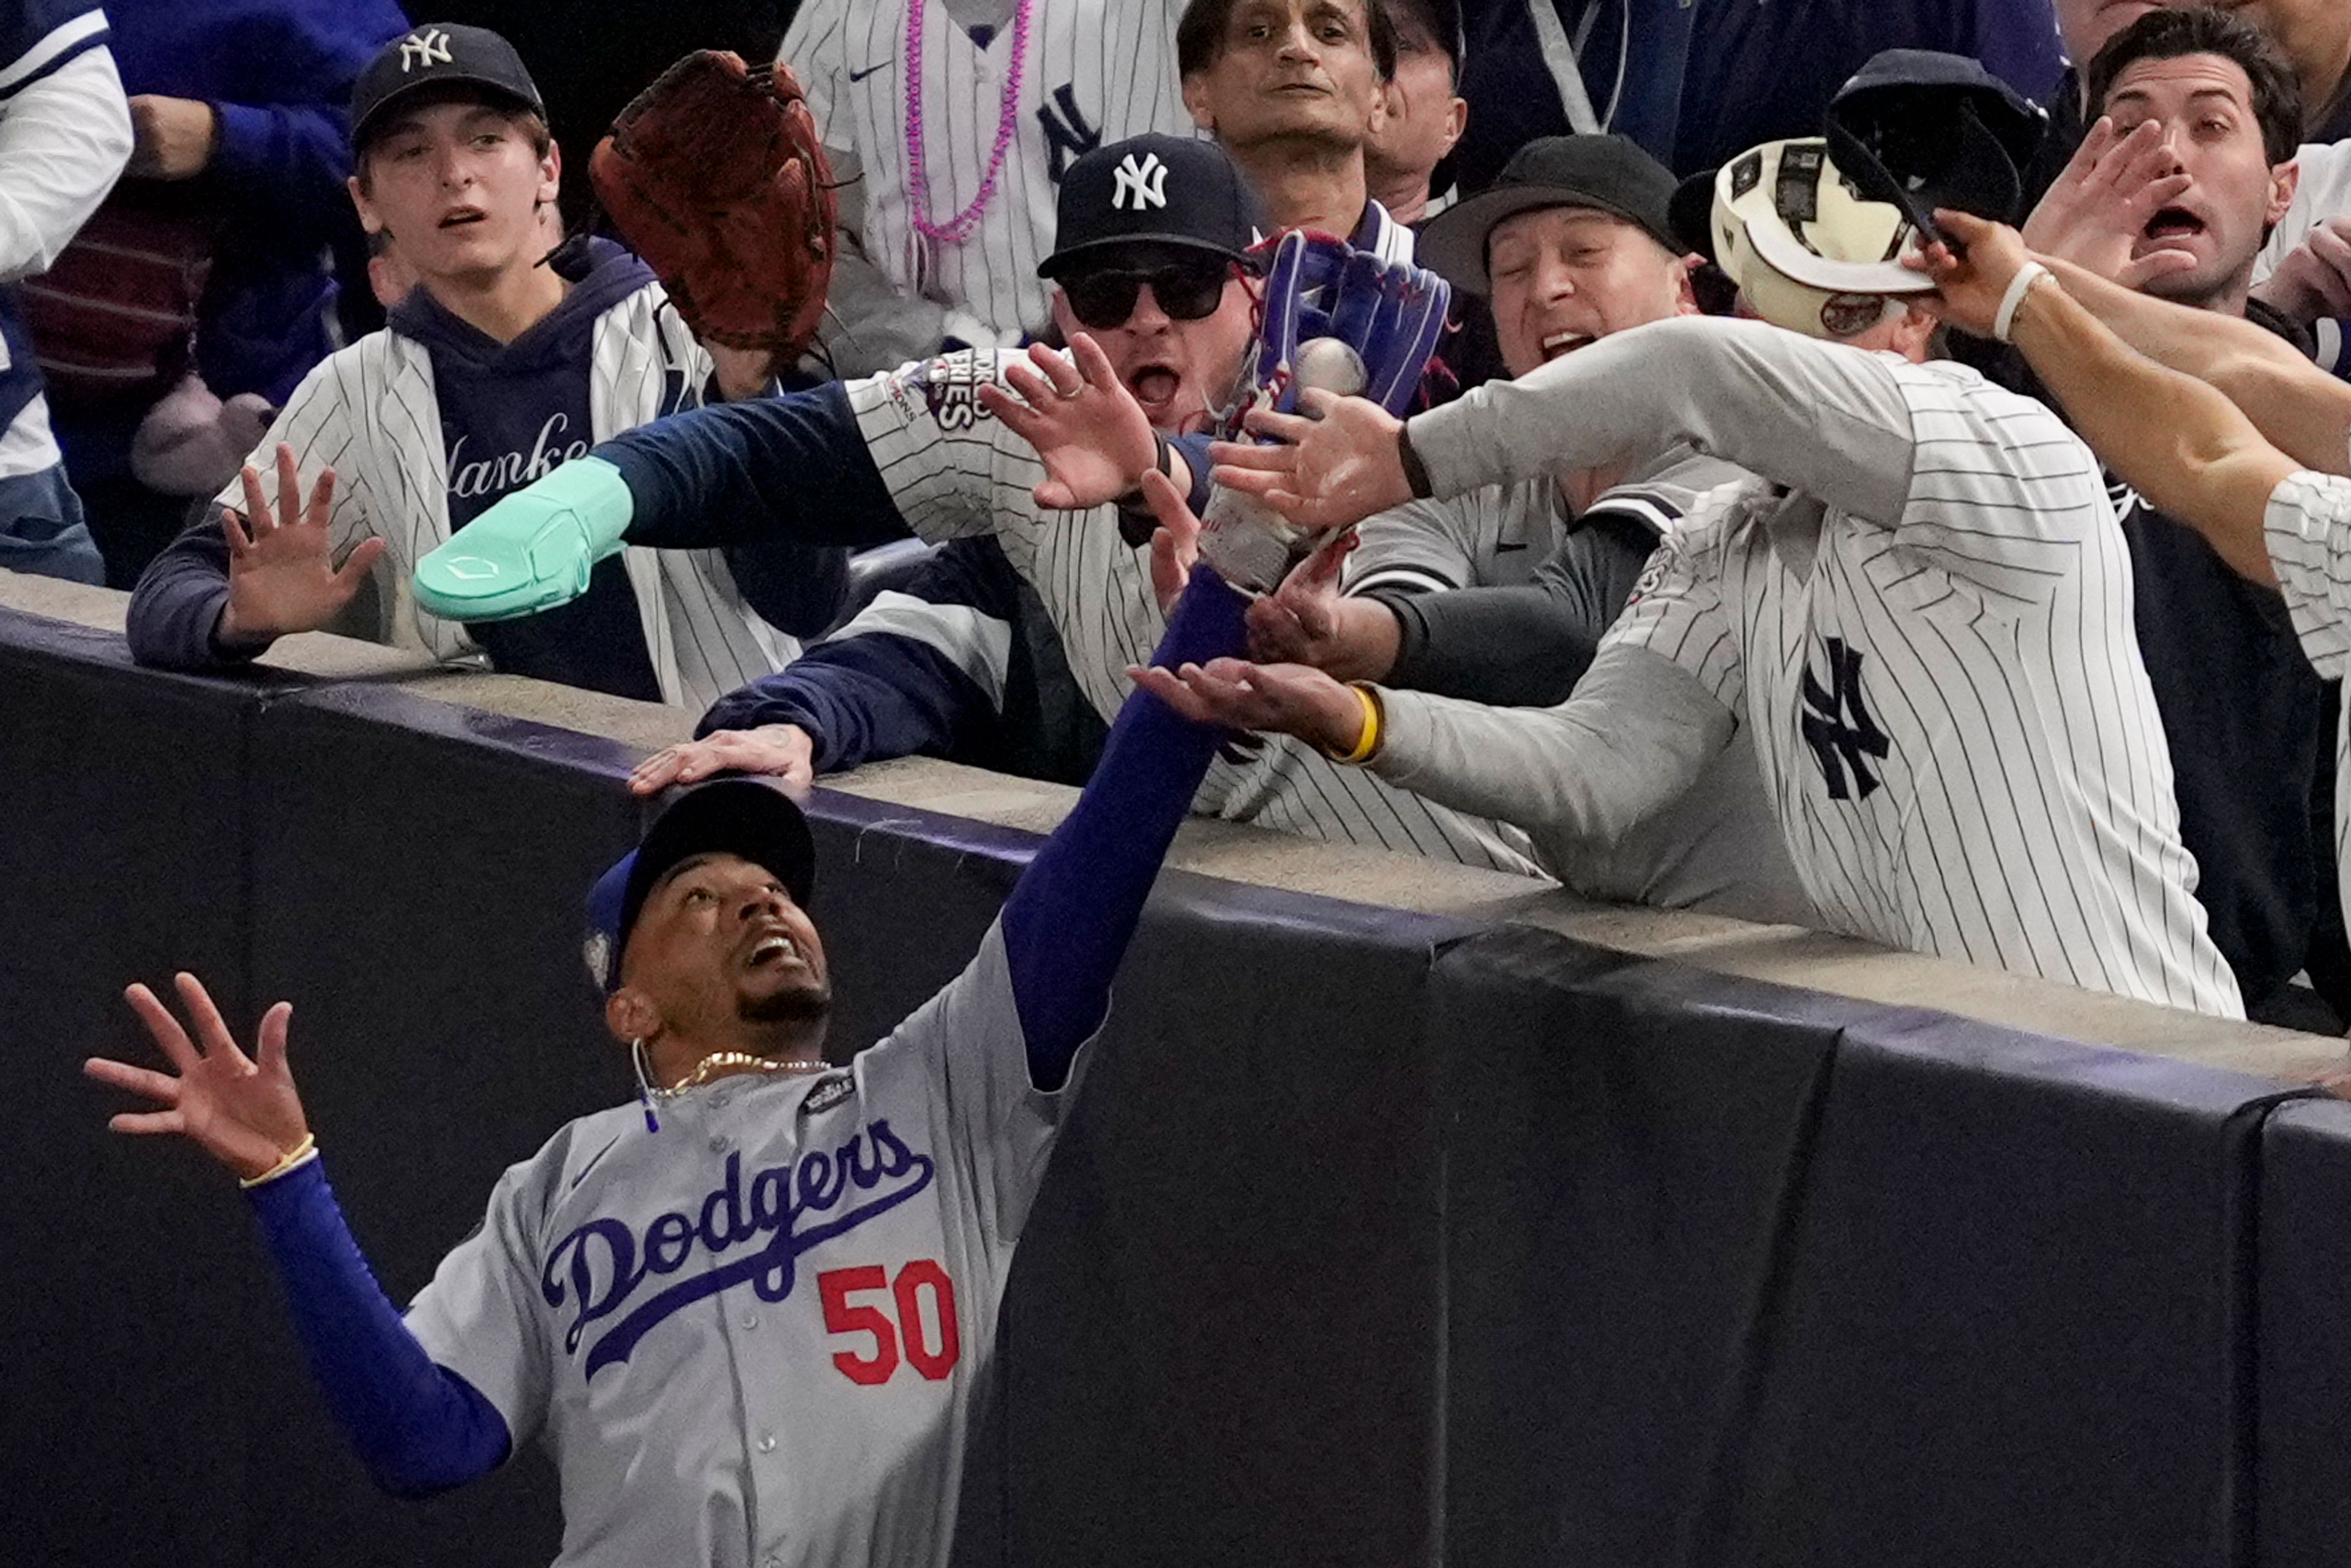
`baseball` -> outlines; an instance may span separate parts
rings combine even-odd
[[[1326,336],[1307,340],[1297,347],[1293,360],[1293,371],[1297,384],[1302,388],[1317,388],[1345,395],[1358,395],[1367,384],[1368,373],[1364,363],[1353,349],[1339,339]]]

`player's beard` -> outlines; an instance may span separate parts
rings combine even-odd
[[[810,977],[805,984],[785,988],[763,996],[743,997],[738,1001],[738,1017],[745,1022],[766,1024],[790,1023],[820,1024],[829,1019],[832,1003],[829,984]]]

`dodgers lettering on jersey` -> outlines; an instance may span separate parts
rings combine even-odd
[[[2351,671],[2351,479],[2307,471],[2292,475],[2273,490],[2264,517],[2264,542],[2305,655],[2323,680],[2339,680]],[[2351,918],[2351,704],[2346,704],[2338,727],[2335,819],[2339,894],[2347,918]]]
[[[1074,679],[1099,716],[1110,722],[1130,691],[1126,669],[1148,662],[1165,624],[1149,579],[1148,550],[1127,542],[1113,506],[1071,514],[1040,508],[1031,494],[1045,470],[1028,443],[987,414],[976,397],[978,385],[999,382],[1009,353],[984,350],[952,354],[848,385],[850,402],[881,476],[908,528],[929,541],[993,533],[1012,566],[1034,588],[1063,644]],[[1287,737],[1275,737],[1249,763],[1220,761],[1212,768],[1195,810],[1322,840],[1363,844],[1523,874],[1542,875],[1520,831],[1433,805]]]
[[[966,310],[1009,340],[1049,320],[1048,291],[1035,269],[1053,246],[1057,184],[1071,160],[1100,145],[1150,132],[1197,134],[1181,99],[1175,61],[1176,0],[1037,0],[1029,13],[1026,57],[1016,63],[1016,32],[1009,19],[980,43],[937,4],[925,5],[921,35],[921,122],[931,222],[944,225],[978,197],[996,141],[1008,77],[1020,75],[1011,143],[973,233],[960,244],[930,241],[915,234],[909,211],[907,0],[808,0],[795,16],[780,53],[805,87],[812,117],[826,145],[853,152],[863,172],[865,252],[896,289]]]
[[[2193,897],[2195,865],[2179,841],[2168,751],[2135,636],[2130,562],[2095,458],[2050,411],[1959,367],[1858,355],[1823,362],[1837,373],[1850,426],[1912,431],[1908,497],[1898,517],[1867,520],[1759,482],[1714,493],[1661,548],[1609,641],[1648,647],[1706,683],[1750,733],[1804,887],[1830,926],[1883,943],[2215,1014],[2242,1016],[2236,988]]]
[[[1018,1238],[1088,1057],[1056,1094],[1033,1090],[999,932],[992,928],[967,970],[849,1069],[820,1076],[724,1078],[665,1103],[654,1134],[633,1104],[580,1119],[498,1183],[482,1229],[449,1255],[407,1316],[427,1353],[490,1399],[518,1445],[542,1436],[561,1473],[565,1566],[863,1564],[930,1568],[947,1561],[972,1397],[995,1342],[998,1308]]]

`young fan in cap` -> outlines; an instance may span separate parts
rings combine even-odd
[[[287,1002],[270,1009],[248,1060],[193,976],[177,977],[196,1040],[143,986],[129,995],[175,1072],[93,1060],[89,1072],[157,1106],[114,1119],[118,1132],[187,1135],[243,1179],[320,1386],[357,1451],[387,1490],[419,1497],[475,1480],[534,1437],[547,1445],[561,1478],[568,1568],[795,1563],[928,1568],[948,1562],[967,1427],[994,1351],[998,1306],[1024,1224],[1111,1003],[1111,983],[1163,858],[1219,737],[1139,694],[1120,713],[1096,779],[1029,866],[965,972],[845,1069],[820,1059],[834,979],[810,904],[814,861],[809,829],[792,802],[760,780],[726,780],[682,794],[590,894],[590,953],[610,1032],[638,1061],[643,1100],[576,1120],[499,1181],[482,1226],[446,1258],[403,1319],[376,1285],[335,1203],[287,1064]],[[1203,571],[1172,617],[1160,657],[1194,660],[1240,646],[1240,597]],[[1179,518],[1181,499],[1155,475],[1153,506]]]
[[[1824,148],[1775,143],[1734,161],[1715,181],[1711,224],[1718,256],[1771,322],[1690,319],[1635,328],[1405,423],[1356,401],[1314,397],[1323,419],[1258,418],[1259,431],[1295,444],[1219,447],[1217,480],[1254,492],[1303,527],[1340,528],[1393,506],[1623,459],[1677,435],[1759,476],[1712,493],[1660,547],[1572,698],[1552,708],[1494,708],[1384,687],[1352,689],[1311,668],[1228,664],[1144,677],[1191,716],[1301,736],[1457,809],[1491,812],[1545,834],[1609,843],[1682,797],[1726,747],[1752,746],[1792,862],[1823,925],[1886,944],[2223,1016],[2241,1016],[2241,997],[2194,898],[2160,722],[2132,631],[2129,561],[2094,457],[2050,411],[1950,362],[1931,362],[1916,311],[1890,304],[1885,258],[1910,245],[1907,183],[1895,174],[1857,200]],[[1847,344],[1819,340],[1846,308],[1858,331]]]
[[[454,24],[420,26],[383,47],[360,75],[352,97],[353,198],[366,229],[395,238],[401,261],[422,281],[391,311],[389,326],[329,358],[297,387],[263,448],[201,519],[148,567],[131,601],[127,633],[140,661],[178,668],[227,668],[259,656],[280,635],[322,627],[340,611],[381,557],[399,574],[504,494],[584,453],[596,442],[707,396],[760,391],[767,368],[737,356],[722,370],[690,336],[649,269],[613,243],[594,239],[549,256],[542,216],[554,204],[560,166],[536,86],[516,52],[497,34]],[[702,706],[745,681],[782,667],[835,613],[845,568],[839,556],[787,546],[722,555],[639,555],[603,564],[581,600],[560,612],[480,631],[413,612],[391,632],[445,659],[485,659],[498,669],[642,699]]]
[[[903,538],[990,538],[1040,603],[1086,706],[1106,719],[1126,697],[1131,669],[1156,639],[1165,616],[1154,589],[1149,536],[1113,502],[1155,465],[1193,476],[1165,438],[1229,402],[1255,331],[1254,263],[1241,255],[1258,206],[1230,159],[1214,143],[1145,136],[1099,149],[1072,162],[1062,184],[1053,315],[1071,350],[960,351],[883,375],[774,400],[700,411],[625,436],[502,503],[423,564],[415,591],[447,614],[496,615],[568,593],[580,565],[619,543],[681,549],[774,536],[859,546]],[[894,648],[843,649],[843,662],[890,661],[858,671],[859,704],[828,708],[810,684],[795,684],[801,724],[823,733],[828,753],[815,766],[940,746],[1006,689],[1013,641],[999,612],[918,628],[898,601],[883,611],[905,634]],[[1452,858],[1489,869],[1532,871],[1522,835],[1426,804],[1287,742],[1213,769],[1199,810],[1321,838]],[[1099,409],[1121,433],[1091,467],[1054,474],[1040,460],[1023,407],[1084,415]],[[695,765],[807,769],[811,758],[730,741],[698,751]],[[964,671],[984,703],[941,701],[949,664]],[[902,683],[907,641],[930,644],[921,688]],[[768,720],[755,700],[715,716],[728,724]],[[924,695],[893,713],[877,706],[912,690]],[[1147,256],[1176,241],[1176,256]]]

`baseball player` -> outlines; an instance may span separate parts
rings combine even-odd
[[[574,1121],[499,1181],[479,1230],[446,1258],[402,1319],[374,1282],[337,1208],[287,1063],[288,1002],[272,1007],[246,1059],[193,976],[178,977],[196,1040],[143,986],[129,996],[176,1073],[94,1059],[89,1072],[159,1107],[114,1118],[118,1132],[187,1135],[243,1179],[327,1401],[379,1483],[400,1495],[425,1495],[479,1478],[533,1438],[547,1445],[561,1475],[565,1564],[943,1564],[947,1559],[971,1401],[994,1348],[998,1304],[1022,1227],[1110,1004],[1110,985],[1163,857],[1219,737],[1139,695],[1122,711],[1095,778],[1027,870],[967,970],[885,1038],[838,1069],[820,1060],[833,978],[810,912],[813,845],[798,807],[760,780],[726,780],[682,794],[590,894],[590,961],[606,990],[605,1024],[637,1062],[643,1100]],[[1204,571],[1172,617],[1160,657],[1183,661],[1241,647],[1240,597]],[[1180,516],[1181,499],[1155,476],[1154,507]]]
[[[1747,731],[1803,887],[1828,926],[1882,943],[2222,1016],[2241,1016],[2241,998],[2192,895],[2195,865],[2181,845],[2162,727],[2132,631],[2129,562],[2094,456],[2048,410],[1927,354],[1934,319],[1914,300],[1922,275],[1885,260],[1908,240],[1905,209],[1859,195],[1818,141],[1767,143],[1724,168],[1712,185],[1717,256],[1767,321],[1687,319],[1637,328],[1404,423],[1355,402],[1318,398],[1323,420],[1255,416],[1261,432],[1299,444],[1220,447],[1217,476],[1311,527],[1343,526],[1395,504],[1611,460],[1669,430],[1761,476],[1711,496],[1660,549],[1572,699],[1552,709],[1499,709],[1410,692],[1345,686],[1311,669],[1232,664],[1145,678],[1188,714],[1299,734],[1445,803],[1604,843],[1683,794],[1708,762]],[[1819,341],[1833,322],[1859,327],[1844,344]]]
[[[1050,319],[1038,265],[1053,247],[1056,191],[1071,160],[1102,145],[1147,132],[1188,132],[1190,122],[1178,92],[1173,48],[1178,4],[1162,0],[807,0],[794,16],[780,54],[800,81],[840,183],[841,237],[829,302],[840,323],[824,340],[837,374],[870,375],[952,346],[1013,347]]]
[[[133,152],[132,126],[117,68],[108,48],[108,22],[97,5],[75,0],[14,0],[0,11],[0,126],[11,152],[0,167],[0,209],[12,214],[0,243],[0,284],[47,269],[103,200]],[[30,341],[13,290],[0,289],[0,568],[93,583],[103,581],[103,563],[65,471]]]
[[[535,84],[506,40],[481,28],[422,26],[386,46],[361,73],[353,100],[354,197],[366,227],[395,234],[400,257],[423,281],[391,312],[391,325],[329,358],[298,385],[272,432],[276,457],[260,451],[212,511],[152,563],[134,593],[127,628],[133,653],[143,662],[181,668],[222,668],[256,658],[279,635],[326,625],[381,556],[402,580],[420,557],[504,494],[586,452],[593,443],[700,399],[706,382],[740,395],[766,385],[766,367],[732,358],[721,368],[692,339],[648,268],[603,240],[548,258],[539,213],[553,203],[559,167]],[[396,634],[443,659],[482,659],[504,671],[696,708],[797,654],[797,633],[820,631],[835,611],[844,566],[821,553],[778,546],[763,551],[640,554],[606,564],[575,606],[478,632],[402,606]]]
[[[914,535],[935,542],[988,536],[1041,601],[1080,691],[1104,719],[1115,713],[1163,622],[1144,538],[1112,504],[1081,506],[1001,413],[1030,402],[1104,401],[1115,382],[1159,429],[1192,428],[1228,399],[1255,334],[1244,245],[1258,209],[1229,159],[1207,141],[1150,136],[1101,149],[1074,163],[1064,181],[1054,274],[1056,323],[1077,341],[1076,360],[965,351],[860,382],[703,411],[629,434],[500,503],[420,566],[416,591],[438,614],[487,616],[563,598],[599,553],[620,541],[667,549],[785,538],[859,547]],[[1218,762],[1199,803],[1201,810],[1309,835],[1540,875],[1522,834],[1431,806],[1300,747],[1280,743],[1249,762]],[[1102,493],[1124,490],[1156,460],[1187,482],[1186,460],[1144,428]],[[1138,168],[1165,204],[1121,199]],[[1106,332],[1107,355],[1083,331],[1090,323]],[[1163,253],[1146,268],[1134,254]]]

